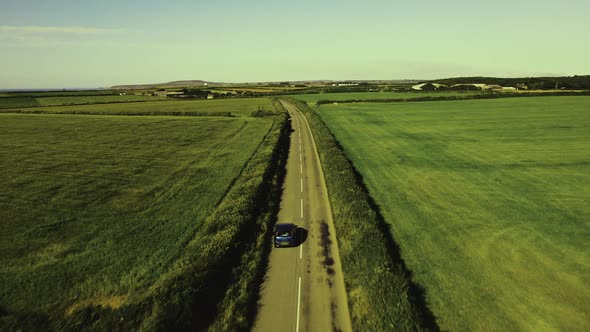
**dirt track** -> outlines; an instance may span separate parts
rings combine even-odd
[[[296,248],[272,248],[269,260],[269,265],[261,293],[260,308],[254,326],[253,331],[351,331],[351,326],[346,295],[333,223],[324,180],[319,159],[309,127],[303,115],[291,103],[283,102],[291,117],[293,131],[291,135],[290,151],[287,163],[287,170],[279,215],[279,222],[293,222],[305,230],[299,232],[304,242]]]

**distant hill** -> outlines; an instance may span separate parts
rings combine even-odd
[[[179,81],[174,81],[165,83],[145,84],[140,84],[120,85],[112,86],[111,89],[148,89],[164,87],[189,87],[202,86],[211,84],[215,83],[201,80],[181,80]]]
[[[143,89],[166,88],[191,87],[198,87],[215,85],[217,86],[224,85],[233,85],[237,84],[242,85],[273,85],[278,84],[282,85],[297,84],[329,84],[337,82],[348,82],[374,84],[412,84],[420,82],[419,80],[405,79],[401,79],[399,80],[349,80],[345,81],[325,80],[304,80],[276,82],[269,81],[267,82],[254,82],[230,83],[214,82],[199,80],[182,80],[163,83],[137,84],[116,85],[109,88],[112,89],[118,89],[122,90],[133,89]]]
[[[574,75],[576,76],[553,77],[534,77],[512,78],[482,77],[463,77],[449,78],[425,81],[421,81],[421,83],[438,83],[447,85],[462,84],[468,84],[479,83],[493,85],[509,86],[526,85],[530,89],[561,89],[582,90],[586,90],[590,89],[590,75]]]

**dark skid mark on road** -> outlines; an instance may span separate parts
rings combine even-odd
[[[333,286],[333,282],[330,277],[335,276],[335,270],[331,267],[334,263],[334,259],[331,256],[331,247],[332,241],[331,243],[330,236],[329,227],[323,219],[320,226],[321,240],[321,246],[323,249],[322,253],[324,258],[323,264],[326,269],[328,276],[329,276],[327,281],[330,288]]]
[[[322,220],[320,226],[321,242],[321,246],[323,249],[322,253],[324,258],[323,264],[326,269],[328,275],[327,282],[330,288],[334,287],[333,286],[333,281],[332,279],[335,274],[335,270],[331,267],[334,263],[334,260],[331,256],[331,244],[329,227],[325,220]],[[332,301],[331,305],[332,329],[334,331],[341,331],[335,324],[337,307],[336,303]]]
[[[326,267],[330,266],[334,264],[334,261],[332,257],[331,258],[331,253],[330,248],[332,243],[330,239],[330,236],[329,227],[323,219],[320,226],[321,237],[320,242],[323,249],[323,253],[324,259],[323,263]]]

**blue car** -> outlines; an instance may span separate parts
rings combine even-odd
[[[283,223],[275,225],[273,239],[274,237],[274,243],[275,247],[288,246],[297,246],[297,238],[296,233],[297,229],[297,225],[290,223]]]

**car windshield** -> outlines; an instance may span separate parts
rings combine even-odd
[[[278,231],[277,231],[275,235],[279,237],[284,237],[289,236],[291,235],[290,231],[286,230],[280,230]]]

